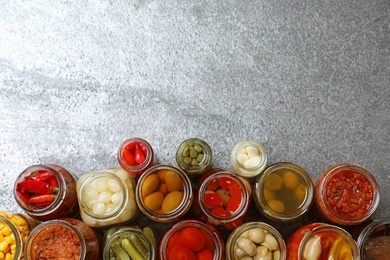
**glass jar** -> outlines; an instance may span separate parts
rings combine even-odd
[[[360,225],[355,227],[354,231],[352,234],[356,241],[360,251],[361,259],[363,260],[388,259],[390,250],[390,219],[373,219],[375,220],[370,220]]]
[[[79,213],[79,208],[77,199],[76,186],[77,178],[60,166],[51,164],[33,165],[24,170],[16,179],[14,189],[14,196],[18,204],[24,211],[30,217],[40,221],[44,221],[64,217],[77,217]]]
[[[11,212],[0,210],[0,216],[7,219],[13,223],[19,231],[23,242],[25,242],[30,233],[33,228],[37,226],[40,222],[27,216],[23,214]]]
[[[198,218],[211,224],[217,226],[224,228],[228,230],[232,230],[243,223],[243,221],[247,214],[251,200],[252,190],[250,183],[246,179],[234,174],[230,172],[216,172],[205,179],[198,188],[196,193],[193,208],[193,212]]]
[[[201,259],[224,260],[224,243],[221,236],[215,227],[206,223],[196,220],[188,219],[186,220],[181,220],[174,224],[166,230],[161,240],[159,247],[159,260],[178,259]]]
[[[297,219],[307,213],[312,205],[314,194],[314,185],[310,176],[304,169],[299,166],[292,163],[280,162],[270,166],[256,179],[254,196],[256,204],[261,213],[270,219],[281,222],[286,221],[292,221]]]
[[[191,138],[182,142],[179,146],[176,153],[176,161],[180,169],[191,176],[196,176],[201,174],[211,166],[212,160],[212,152],[210,146],[204,141],[200,139],[196,138]]]
[[[275,228],[264,222],[247,222],[236,228],[228,237],[226,245],[226,260],[253,259],[265,259],[284,260],[286,257],[286,245],[280,233]]]
[[[51,259],[78,259],[82,260],[99,259],[99,243],[100,237],[88,226],[80,220],[69,218],[59,218],[61,219],[51,220],[43,222],[33,229],[26,242],[24,249],[24,255],[26,260]]]
[[[153,260],[157,260],[157,252],[156,241],[155,237],[150,237],[148,232],[153,232],[149,227],[149,231],[146,232],[137,227],[124,226],[122,227],[115,227],[111,228],[105,233],[104,240],[103,256],[103,260],[118,259],[134,259]],[[135,251],[130,249],[135,248]],[[127,256],[131,258],[127,258]]]
[[[0,216],[0,232],[1,236],[0,247],[0,259],[22,259],[23,255],[23,247],[24,243],[23,236],[17,226],[10,220],[6,217]]]
[[[262,144],[256,141],[252,140],[242,141],[236,144],[233,149],[231,153],[231,164],[234,170],[237,174],[250,180],[254,180],[265,168],[267,163],[267,154],[266,150]]]
[[[157,160],[155,156],[154,151],[151,145],[145,140],[141,138],[129,138],[124,141],[120,146],[117,156],[118,161],[122,168],[128,172],[136,178],[137,178],[149,168],[153,165],[157,163]]]
[[[136,204],[134,191],[135,187],[135,182],[126,171],[120,168],[114,168],[105,170],[87,173],[80,176],[79,180],[77,182],[77,192],[79,201],[81,218],[89,227],[106,227],[119,224],[123,224],[134,220],[138,216],[139,210]]]
[[[324,223],[312,223],[302,227],[293,233],[287,242],[287,260],[314,259],[343,259],[360,260],[360,254],[356,243],[349,233],[340,227]]]
[[[146,215],[150,219],[157,222],[171,222],[176,221],[182,217],[191,207],[193,200],[193,192],[191,182],[187,175],[182,171],[174,166],[161,164],[150,168],[141,175],[137,183],[136,190],[136,202],[142,213]]]
[[[332,167],[316,179],[315,195],[314,200],[314,209],[321,221],[343,226],[354,225],[362,223],[372,215],[378,206],[380,200],[379,187],[373,175],[365,169],[357,165],[345,164],[340,164]]]

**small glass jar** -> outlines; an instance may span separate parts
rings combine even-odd
[[[127,223],[132,221],[138,216],[139,210],[136,203],[134,191],[135,189],[135,182],[126,171],[120,168],[114,168],[105,170],[87,173],[80,176],[79,180],[77,182],[77,192],[79,201],[81,218],[89,227],[106,227],[114,225]]]
[[[206,223],[192,219],[185,220],[182,220],[177,222],[167,229],[163,235],[159,247],[159,260],[178,259],[204,259],[221,260],[225,259],[224,256],[225,249],[223,239],[215,227]]]
[[[28,216],[37,220],[42,221],[65,217],[77,217],[79,213],[79,208],[77,199],[76,186],[77,178],[62,167],[57,165],[49,164],[41,165],[33,165],[24,170],[17,178],[15,182],[14,192],[14,196],[18,204]]]
[[[236,144],[233,149],[231,153],[231,164],[234,170],[237,174],[250,180],[254,180],[265,168],[267,163],[267,154],[266,150],[262,144],[256,141],[252,140],[242,141]]]
[[[308,212],[312,205],[314,194],[314,185],[312,180],[308,173],[301,167],[292,163],[280,162],[270,166],[256,179],[254,191],[254,196],[256,204],[261,213],[270,219],[281,222],[294,221]]]
[[[103,260],[118,259],[126,259],[128,255],[130,259],[157,260],[157,251],[155,238],[149,237],[147,233],[143,232],[140,228],[127,226],[124,226],[119,228],[115,227],[111,228],[105,233],[103,245]],[[134,247],[136,251],[130,249]],[[150,229],[151,233],[153,231]]]
[[[360,260],[360,255],[357,244],[348,232],[338,226],[322,223],[312,223],[302,227],[293,233],[287,242],[287,260],[314,259],[343,259]]]
[[[265,259],[284,260],[286,257],[286,245],[281,234],[273,227],[266,223],[262,222],[247,222],[236,228],[229,236],[226,243],[226,260],[253,259]]]
[[[0,216],[0,232],[1,236],[0,247],[0,259],[23,259],[23,246],[25,241],[17,226],[10,220],[6,217]]]
[[[250,184],[247,179],[241,177],[230,172],[216,172],[205,179],[198,188],[196,193],[193,208],[193,213],[202,220],[211,224],[228,230],[232,230],[242,224],[247,214],[251,200],[252,194],[252,189]]]
[[[354,228],[354,232],[352,234],[356,241],[360,251],[361,259],[363,260],[388,259],[390,250],[390,219],[373,219],[366,222]]]
[[[157,160],[155,156],[154,151],[151,145],[145,140],[141,138],[129,138],[124,141],[120,146],[117,156],[118,161],[122,168],[128,172],[134,177],[137,178],[149,168],[153,165],[157,163]]]
[[[43,222],[33,229],[25,244],[24,251],[25,260],[52,259],[78,259],[82,260],[95,259],[99,259],[99,242],[100,238],[91,228],[81,221],[73,218],[59,218],[61,219],[51,220]]]
[[[379,204],[380,198],[379,187],[373,175],[365,169],[357,165],[341,164],[332,167],[316,179],[315,195],[314,200],[314,209],[321,221],[343,226],[353,225],[357,225],[368,219],[375,211]]]
[[[183,217],[191,207],[193,200],[193,192],[191,182],[187,175],[182,171],[174,166],[161,164],[150,168],[141,175],[137,183],[136,190],[136,201],[138,206],[142,213],[146,215],[150,219],[157,222],[171,222],[176,221]]]
[[[191,138],[182,142],[179,146],[176,153],[176,161],[180,169],[186,173],[191,176],[196,176],[201,174],[205,171],[211,166],[212,160],[212,152],[210,146],[204,141],[200,139],[196,138]]]

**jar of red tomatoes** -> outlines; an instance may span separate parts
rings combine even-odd
[[[226,245],[226,260],[253,259],[264,259],[284,260],[286,257],[286,245],[281,234],[273,227],[266,223],[262,222],[247,222],[236,228],[229,236]]]
[[[0,216],[0,254],[0,259],[22,259],[23,255],[23,247],[25,240],[22,235],[19,228],[17,227],[15,223],[6,217]]]
[[[51,220],[43,222],[33,229],[26,242],[24,249],[24,255],[26,260],[51,259],[76,259],[80,260],[99,259],[100,245],[100,236],[91,228],[80,220],[69,218],[59,218],[61,219]]]
[[[176,152],[176,161],[180,169],[186,173],[191,176],[197,176],[201,174],[205,171],[211,166],[212,158],[212,152],[210,146],[204,141],[198,138],[191,138],[182,142],[179,146]]]
[[[254,180],[265,168],[267,163],[267,154],[266,150],[262,144],[257,141],[253,140],[248,140],[246,141],[242,141],[236,144],[233,149],[231,153],[231,164],[234,170],[237,174],[250,180]]]
[[[374,212],[378,206],[380,200],[379,187],[373,175],[368,171],[360,166],[347,164],[333,166],[316,179],[315,195],[314,202],[314,208],[321,221],[343,226],[354,225],[360,224],[369,218]]]
[[[76,184],[77,178],[61,166],[51,164],[33,165],[24,170],[16,179],[14,189],[14,196],[18,204],[28,216],[37,220],[42,221],[65,217],[77,217],[79,213],[79,209],[76,190]]]
[[[310,176],[302,167],[292,163],[280,162],[270,166],[255,180],[254,196],[256,204],[261,213],[270,219],[281,222],[286,221],[294,221],[308,212],[312,205],[314,194],[314,185]]]
[[[225,172],[217,172],[210,175],[201,182],[196,193],[193,208],[193,212],[198,218],[211,224],[228,230],[232,230],[242,224],[247,214],[251,200],[252,192],[252,188],[248,180],[230,172],[223,171]]]
[[[127,223],[132,221],[139,215],[139,210],[136,203],[134,190],[136,185],[134,179],[124,170],[120,168],[114,168],[110,169],[82,174],[77,182],[77,192],[80,208],[80,215],[82,220],[88,225],[92,227],[106,227],[114,225]]]
[[[349,233],[340,227],[324,223],[311,223],[300,228],[291,235],[287,242],[287,260],[298,260],[321,259],[341,259],[360,260],[360,254],[356,243]]]
[[[154,151],[152,147],[149,142],[141,138],[129,138],[124,141],[120,146],[117,157],[118,161],[122,168],[128,172],[132,175],[137,178],[149,168],[153,165],[157,163],[157,160],[155,156]]]
[[[182,220],[174,224],[166,230],[161,240],[159,247],[159,259],[164,260],[198,259],[207,260],[224,260],[224,243],[221,236],[215,227],[206,223],[196,220],[188,219],[186,220]]]
[[[183,171],[176,167],[170,165],[160,164],[150,168],[142,174],[138,180],[136,187],[136,201],[138,206],[142,213],[146,215],[150,219],[157,222],[171,222],[176,221],[183,217],[190,209],[193,201],[193,192],[191,182],[188,176]]]

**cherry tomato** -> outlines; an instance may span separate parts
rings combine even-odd
[[[205,239],[205,244],[204,249],[208,249],[209,251],[213,252],[215,248],[214,240],[213,239],[209,233],[206,232],[208,231],[202,230],[201,231]]]
[[[194,227],[185,227],[180,232],[180,244],[190,249],[195,252],[201,250],[205,245],[205,239],[202,233],[198,228]]]
[[[196,259],[199,260],[213,260],[214,256],[214,254],[209,250],[205,248],[200,251],[196,253]]]
[[[192,251],[188,248],[182,245],[178,244],[174,245],[168,253],[168,259],[171,260],[196,260],[196,257],[193,251]]]
[[[172,234],[169,239],[167,243],[167,252],[169,253],[170,250],[177,244],[179,244],[180,235],[179,232],[175,232],[177,233]]]

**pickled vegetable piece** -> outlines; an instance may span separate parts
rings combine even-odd
[[[277,174],[275,173],[271,173],[267,178],[265,182],[265,188],[266,188],[272,191],[277,191],[281,189],[282,187],[283,182],[283,178]]]

